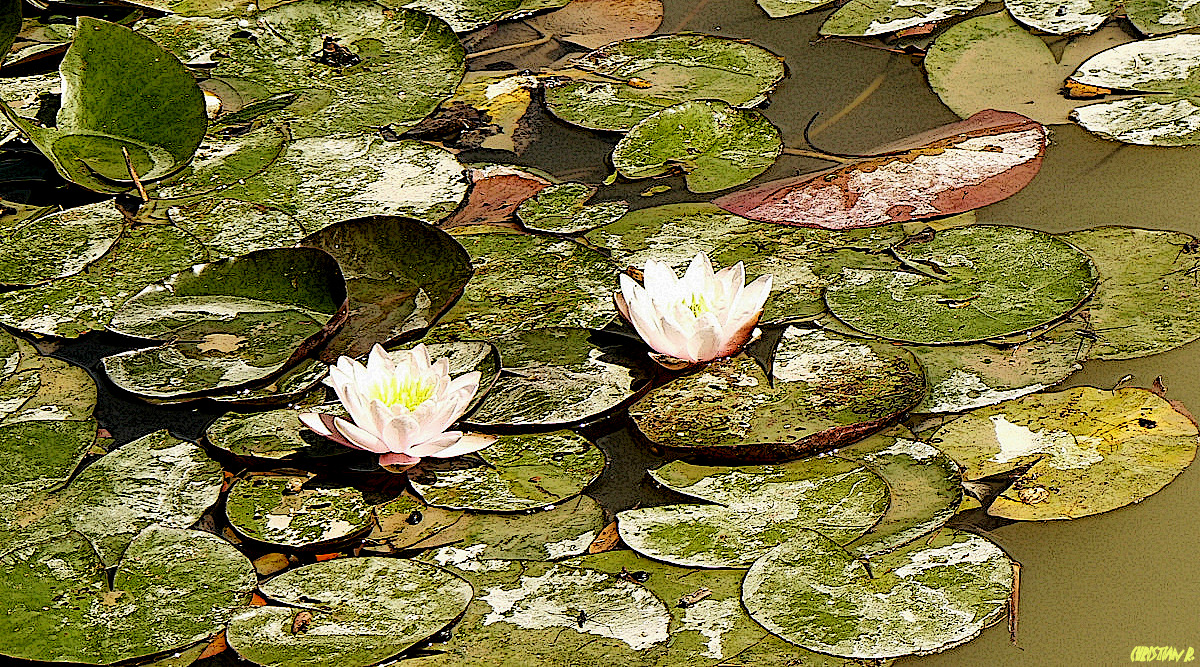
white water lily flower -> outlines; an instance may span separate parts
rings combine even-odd
[[[658,353],[695,364],[735,354],[751,339],[771,287],[772,277],[765,274],[746,286],[744,265],[740,262],[714,273],[711,262],[702,251],[694,257],[682,278],[678,278],[667,264],[653,260],[647,262],[644,271],[644,287],[625,274],[620,275],[621,290],[616,296],[616,305],[622,316],[631,323],[643,340]]]
[[[411,350],[395,352],[395,358],[376,343],[370,352],[366,366],[349,357],[341,356],[324,382],[332,387],[353,421],[317,413],[300,414],[302,422],[317,433],[347,446],[380,454],[379,463],[385,465],[412,466],[425,457],[451,457],[479,450],[491,443],[495,438],[468,435],[447,429],[464,413],[478,388],[481,375],[476,370],[451,379],[449,372],[449,361],[445,357],[432,362],[424,344],[418,345]]]

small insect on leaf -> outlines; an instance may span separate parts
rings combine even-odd
[[[312,56],[316,62],[331,66],[343,67],[355,65],[361,62],[361,58],[345,47],[337,43],[337,38],[331,35],[324,35],[322,49],[316,52]]]
[[[1079,83],[1073,80],[1067,80],[1063,89],[1066,97],[1070,99],[1089,99],[1101,97],[1111,93],[1111,89]]]
[[[405,520],[405,523],[412,525],[416,525],[422,522],[423,518],[423,514],[418,510],[413,510]]]
[[[627,581],[637,583],[644,583],[650,579],[650,573],[645,571],[629,571],[623,566],[617,578]]]
[[[300,611],[294,618],[291,628],[292,635],[306,633],[313,619],[312,613],[308,611]]]
[[[706,587],[701,587],[692,593],[681,597],[677,605],[680,608],[689,608],[712,594],[712,591]]]

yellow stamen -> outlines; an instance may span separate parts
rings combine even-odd
[[[434,384],[430,382],[425,382],[412,378],[391,377],[372,387],[368,396],[379,400],[389,407],[401,405],[407,409],[412,410],[430,398],[434,390]]]
[[[711,312],[712,309],[702,293],[693,293],[685,299],[684,304],[690,309],[694,316],[698,317],[704,313]]]

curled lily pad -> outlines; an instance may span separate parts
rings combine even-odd
[[[958,511],[963,495],[959,467],[951,458],[932,445],[919,441],[907,428],[894,427],[837,451],[837,456],[864,465],[884,479],[887,484],[889,499],[887,510],[876,524],[862,535],[845,545],[848,551],[868,558],[886,553],[940,528]]]
[[[930,394],[914,411],[928,413],[960,412],[1008,400],[1043,390],[1059,383],[1081,368],[1080,362],[1088,357],[1092,343],[1088,329],[1079,321],[1073,320],[1057,324],[1026,339],[1019,337],[1002,345],[987,343],[945,346],[908,346],[924,367]]]
[[[968,13],[983,4],[983,0],[927,0],[920,2],[910,2],[903,0],[852,0],[835,11],[821,26],[819,34],[843,36],[876,36],[899,32],[917,26],[936,23]]]
[[[420,562],[390,558],[368,557],[339,559],[316,563],[286,572],[259,586],[265,597],[289,606],[251,607],[232,618],[226,635],[230,646],[244,658],[262,665],[362,667],[376,664],[425,639],[459,617],[472,598],[472,585],[447,571]],[[296,630],[300,613],[308,614],[302,631]]]
[[[403,5],[406,8],[426,12],[444,20],[458,33],[468,32],[499,21],[514,19],[543,10],[558,8],[567,4],[571,0],[411,0]]]
[[[642,433],[659,446],[671,451],[736,462],[780,461],[835,448],[858,439],[892,421],[915,406],[924,396],[925,386],[920,366],[908,352],[882,342],[853,340],[817,330],[786,328],[774,357],[773,378],[768,378],[756,362],[745,354],[714,362],[702,369],[657,388],[630,408],[630,415]]]
[[[674,34],[618,41],[593,51],[572,63],[580,72],[579,78],[546,87],[545,101],[551,112],[564,121],[591,129],[626,131],[656,111],[683,101],[699,99],[718,99],[737,107],[748,108],[759,104],[785,75],[782,59],[770,52],[747,42],[698,34]]]
[[[757,220],[831,229],[852,229],[960,213],[1005,199],[1023,188],[1039,171],[1046,143],[1045,128],[1020,114],[986,110],[967,119],[909,137],[875,150],[877,157],[869,157],[835,168],[768,183],[720,197],[713,202],[731,212]]]
[[[683,102],[652,114],[635,125],[616,145],[612,154],[613,164],[621,175],[633,179],[660,176],[682,168],[688,189],[693,192],[708,193],[744,184],[773,165],[782,147],[780,132],[761,112],[751,109],[738,109],[721,101],[696,100]]]
[[[617,220],[628,211],[628,204],[624,202],[603,202],[591,205],[585,204],[596,192],[597,188],[583,183],[570,182],[546,187],[520,205],[516,211],[516,215],[527,229],[558,234],[571,234],[583,232]]]
[[[162,346],[111,355],[103,359],[105,371],[116,385],[134,393],[169,398],[234,387],[272,376],[303,357],[332,333],[345,314],[345,290],[337,264],[327,253],[310,247],[260,251],[241,257],[198,266],[150,286],[126,302],[110,322],[109,329],[128,335],[167,340]]]
[[[445,508],[484,511],[512,511],[542,508],[578,494],[600,474],[605,464],[604,454],[583,438],[568,430],[542,434],[499,436],[493,444],[473,455],[439,461],[426,460],[408,473],[414,491],[428,504]]]
[[[255,585],[255,572],[249,561],[231,545],[215,535],[152,524],[139,532],[123,551],[110,585],[105,565],[82,534],[73,533],[0,555],[0,578],[4,583],[0,601],[1,655],[28,660],[104,665],[190,646],[219,632]]]
[[[311,475],[250,474],[232,484],[225,504],[225,515],[239,534],[259,542],[295,548],[339,541],[365,530],[371,520],[371,507],[364,502],[361,492],[355,489],[313,481]]]
[[[1103,512],[1137,502],[1161,489],[1193,461],[1199,441],[1196,425],[1166,400],[1145,389],[1128,388],[1112,391],[1080,386],[1063,392],[1036,394],[976,410],[942,427],[929,440],[965,467],[964,477],[969,480],[1018,471],[1016,481],[988,506],[988,514],[1020,520],[1071,519]]]
[[[482,561],[501,559],[508,560],[555,560],[583,554],[605,525],[604,511],[594,499],[582,494],[546,510],[528,514],[467,513],[451,525],[420,542],[414,544],[412,548],[423,549],[435,548],[430,557],[433,562],[463,570],[487,567]]]
[[[472,274],[470,258],[461,245],[445,232],[416,219],[393,217],[368,217],[338,223],[304,239],[303,244],[324,250],[337,260],[346,281],[349,309],[348,321],[321,352],[321,357],[332,364],[341,355],[356,357],[368,352],[375,343],[386,344],[419,337],[458,299]]]
[[[114,565],[135,535],[152,522],[181,529],[190,526],[217,500],[223,481],[220,466],[206,456],[199,446],[170,437],[164,430],[141,437],[103,456],[74,477],[66,488],[27,496],[18,504],[6,503],[0,514],[0,540],[12,549],[76,531],[86,537],[107,567]]]
[[[921,541],[872,561],[869,568],[840,546],[817,533],[807,530],[776,548],[752,565],[742,584],[742,601],[753,618],[774,634],[813,651],[850,658],[871,659],[936,652],[964,643],[1004,616],[1013,584],[1013,563],[1001,549],[983,537],[962,533],[944,533],[927,542]]]
[[[719,505],[673,505],[626,510],[617,514],[621,539],[637,552],[654,559],[690,567],[744,567],[801,530],[813,529],[840,543],[850,541],[875,524],[888,506],[888,488],[882,479],[861,465],[837,458],[814,458],[782,465],[735,468],[710,468],[674,462],[650,474],[653,478],[669,488]]]
[[[216,121],[288,123],[292,136],[298,139],[339,134],[369,134],[387,125],[402,130],[418,123],[454,92],[464,72],[464,50],[447,24],[428,14],[400,8],[391,9],[367,0],[339,0],[335,2],[299,0],[251,12],[241,19],[168,16],[140,23],[137,30],[149,35],[189,64],[204,67],[214,84],[205,86],[217,93],[228,112]]]
[[[79,17],[76,35],[59,68],[64,82],[62,103],[54,128],[41,127],[13,112],[8,106],[0,103],[0,111],[46,155],[65,179],[99,192],[124,192],[133,186],[125,154],[137,175],[144,180],[157,180],[181,168],[192,156],[204,136],[207,125],[203,97],[192,76],[174,56],[148,38],[116,24],[89,17]]]
[[[104,201],[29,220],[20,220],[11,225],[0,224],[0,231],[6,240],[0,251],[0,284],[8,286],[32,285],[76,274],[105,254],[117,240],[124,227],[124,217],[110,202]]]
[[[1110,226],[1063,234],[1062,238],[1089,254],[1103,278],[1087,306],[1087,326],[1079,334],[1097,337],[1086,358],[1105,359],[1127,359],[1151,355],[1178,347],[1200,337],[1200,305],[1195,297],[1200,294],[1200,260],[1195,249],[1200,248],[1200,239],[1185,233]]]
[[[552,429],[589,420],[612,412],[647,386],[654,372],[653,365],[642,349],[631,345],[625,338],[586,329],[551,328],[526,331],[495,340],[504,364],[499,378],[480,407],[465,423],[473,429],[506,426],[535,427]]]
[[[887,339],[926,344],[974,342],[1030,330],[1064,316],[1089,296],[1100,278],[1089,257],[1070,244],[1042,232],[1015,227],[980,225],[940,231],[930,239],[918,240],[897,247],[896,253],[904,263],[902,271],[843,269],[841,281],[826,288],[825,301],[834,317],[860,331]]]
[[[825,311],[822,295],[825,286],[835,280],[842,266],[872,261],[868,251],[885,249],[903,238],[903,232],[896,226],[840,232],[763,223],[729,213],[711,204],[688,203],[666,205],[637,210],[612,223],[586,234],[587,241],[609,251],[620,265],[642,267],[650,259],[667,263],[680,274],[697,252],[705,252],[718,266],[730,266],[743,261],[748,281],[769,273],[772,277],[772,291],[764,307],[762,322],[778,323],[811,318]]]
[[[517,330],[555,326],[599,328],[615,316],[612,295],[616,284],[617,266],[599,253],[569,239],[555,239],[486,228],[455,228],[451,233],[470,253],[475,272],[462,297],[443,318],[435,333],[440,339],[459,338],[469,339],[502,337]]]

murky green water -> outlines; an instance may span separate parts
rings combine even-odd
[[[1018,523],[995,529],[989,536],[1022,564],[1018,639],[1014,645],[1003,622],[964,646],[933,656],[900,660],[904,665],[1112,665],[1129,663],[1132,649],[1140,645],[1200,648],[1200,580],[1196,555],[1200,537],[1200,473],[1194,466],[1166,488],[1140,504],[1098,516],[1068,522]],[[813,114],[820,113],[811,136],[821,149],[850,154],[957,119],[928,87],[919,60],[848,42],[814,40],[827,12],[771,21],[751,0],[669,0],[661,32],[689,30],[747,39],[785,57],[790,75],[772,95],[766,114],[783,132],[787,146],[802,147],[802,130]],[[1200,227],[1200,149],[1165,149],[1129,146],[1096,139],[1073,125],[1054,126],[1042,170],[1032,184],[1013,198],[977,211],[979,222],[1007,224],[1059,232],[1116,224],[1197,233]],[[1132,361],[1090,362],[1063,386],[1111,387],[1126,374],[1133,374],[1131,385],[1148,387],[1157,375],[1163,375],[1171,398],[1200,413],[1200,342],[1170,352]],[[585,133],[554,126],[526,158],[554,172],[597,182],[605,175],[604,157],[610,144]],[[655,459],[619,433],[603,440],[606,448],[618,454],[595,495],[613,510],[653,500],[654,493],[641,477]],[[785,156],[761,180],[784,177],[825,166],[824,162]],[[666,181],[677,185],[673,192],[653,198],[654,205],[685,197],[681,181]],[[637,182],[620,193],[639,206],[650,204],[636,196],[647,184]]]

